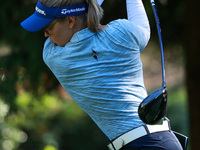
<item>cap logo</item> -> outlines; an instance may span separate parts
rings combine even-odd
[[[66,9],[62,9],[61,12],[61,14],[65,15],[68,14],[75,12],[85,11],[85,8],[83,6],[82,8],[70,9],[71,10]]]
[[[35,10],[39,13],[45,16],[46,16],[46,15],[45,11],[44,11],[40,9],[36,6]]]
[[[71,12],[75,12],[75,10],[73,9],[69,10],[65,9],[62,9],[61,12],[61,14],[66,15],[64,14],[69,14]]]

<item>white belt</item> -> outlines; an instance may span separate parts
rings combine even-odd
[[[146,125],[147,129],[146,130],[144,126],[142,126],[138,127],[122,135],[116,139],[111,143],[108,146],[109,150],[118,150],[124,146],[125,145],[131,142],[132,141],[137,139],[150,133],[160,132],[162,131],[166,131],[170,130],[169,124],[167,120],[164,120],[162,125]]]

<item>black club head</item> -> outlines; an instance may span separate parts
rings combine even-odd
[[[149,124],[156,124],[166,116],[167,108],[167,91],[165,87],[162,87],[162,88],[155,91],[149,94],[140,104],[138,109],[138,113],[140,118],[144,123]]]

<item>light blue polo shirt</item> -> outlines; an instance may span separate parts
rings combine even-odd
[[[70,42],[65,45],[65,47],[59,47],[52,43],[48,37],[45,43],[43,53],[43,57],[44,61],[68,93],[74,100],[94,121],[110,140],[111,140],[132,129],[143,124],[138,115],[138,107],[140,103],[147,95],[143,80],[142,63],[140,57],[140,51],[143,50],[147,43],[146,39],[140,28],[130,21],[124,19],[120,19],[112,22],[107,25],[106,29],[97,33],[92,32],[87,28],[75,33]]]

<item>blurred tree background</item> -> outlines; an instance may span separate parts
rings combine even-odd
[[[0,17],[1,21],[0,26],[0,134],[0,150],[97,150],[107,150],[106,146],[108,142],[106,137],[88,116],[64,91],[54,76],[44,63],[42,59],[42,50],[45,39],[42,31],[32,33],[28,32],[21,27],[20,23],[34,12],[35,5],[38,0],[10,0],[8,1],[0,1]],[[199,53],[198,49],[199,45],[199,19],[200,13],[198,8],[200,0],[156,0],[156,4],[161,24],[165,54],[166,70],[166,79],[168,90],[168,117],[171,121],[172,129],[191,137],[188,149],[192,150],[199,149],[198,140],[197,136],[200,132],[198,128],[199,124],[198,118],[200,108],[198,100],[199,71],[199,63],[198,59]],[[161,76],[160,53],[155,21],[149,0],[145,0],[144,3],[149,19],[151,27],[151,39],[146,49],[142,52],[141,57],[144,64],[144,74],[146,87],[149,93],[157,88],[161,87]],[[126,18],[126,9],[125,0],[106,0],[102,6],[106,12],[102,22],[105,24],[112,20],[120,18]]]

